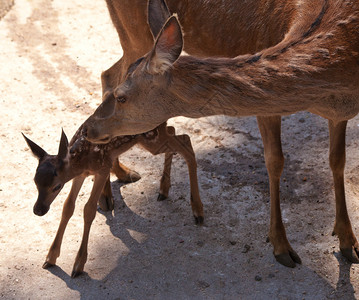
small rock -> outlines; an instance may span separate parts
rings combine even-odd
[[[243,249],[242,252],[243,253],[248,253],[250,249],[250,246],[247,244],[245,244]]]
[[[207,288],[211,285],[209,283],[205,282],[206,281],[199,280],[198,283],[199,287],[203,288]]]
[[[255,278],[256,281],[262,281],[262,277],[258,275],[256,275]]]
[[[232,245],[236,245],[237,242],[235,241],[230,241],[231,246]]]
[[[200,247],[204,246],[204,242],[203,241],[199,241],[198,240],[197,245]]]

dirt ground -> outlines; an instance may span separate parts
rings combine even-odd
[[[197,120],[178,118],[170,121],[179,131],[191,135],[198,161],[201,195],[205,208],[205,224],[201,227],[194,225],[189,202],[189,187],[186,165],[180,156],[174,159],[170,197],[168,201],[156,202],[163,160],[162,156],[154,157],[137,147],[122,156],[121,161],[142,174],[142,180],[125,186],[113,180],[112,186],[115,194],[115,209],[113,213],[98,213],[91,230],[88,261],[83,275],[75,279],[70,278],[73,263],[81,240],[82,228],[82,209],[89,195],[92,181],[88,178],[78,200],[75,213],[68,226],[57,266],[47,271],[41,268],[56,232],[63,204],[70,187],[70,182],[54,202],[48,214],[42,217],[35,216],[31,210],[38,194],[32,179],[37,165],[21,135],[21,131],[54,155],[57,150],[62,126],[70,137],[99,103],[101,98],[100,73],[120,58],[121,49],[103,0],[16,0],[12,9],[0,21],[0,98],[1,108],[0,139],[0,298],[6,299],[357,299],[359,294],[359,266],[347,263],[339,253],[337,238],[331,236],[335,214],[332,180],[328,164],[328,133],[325,120],[307,113],[301,113],[283,118],[283,144],[286,160],[281,186],[282,210],[289,240],[302,259],[303,264],[292,269],[281,266],[273,258],[271,245],[266,242],[269,220],[269,190],[261,140],[255,118],[215,117]],[[355,233],[359,234],[359,190],[358,135],[359,117],[349,122],[347,142],[346,192],[349,211]]]

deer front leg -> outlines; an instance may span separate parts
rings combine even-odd
[[[258,124],[262,138],[264,147],[264,153],[266,165],[269,177],[270,187],[270,222],[269,239],[274,248],[274,255],[277,261],[287,267],[295,267],[295,263],[301,263],[301,259],[293,249],[288,242],[284,226],[282,220],[280,205],[280,179],[284,165],[284,159],[281,146],[281,116],[275,116],[273,117],[257,117]]]
[[[74,265],[71,277],[76,277],[83,272],[84,266],[87,260],[87,251],[89,234],[91,226],[96,214],[97,204],[99,198],[108,176],[108,174],[96,174],[90,197],[84,208],[84,228],[82,240]]]
[[[74,178],[72,182],[72,186],[69,194],[65,202],[64,202],[62,214],[60,224],[55,238],[49,250],[45,263],[43,264],[43,268],[46,269],[56,264],[56,261],[60,254],[60,250],[64,233],[67,225],[74,212],[75,204],[76,199],[84,181],[85,177],[79,176]]]
[[[330,165],[333,175],[335,192],[336,210],[335,224],[333,234],[337,235],[339,239],[341,252],[351,263],[359,263],[359,244],[353,232],[347,210],[345,197],[344,178],[345,156],[345,138],[347,121],[343,121],[335,124],[333,121],[329,121],[330,145],[330,152],[329,157]]]

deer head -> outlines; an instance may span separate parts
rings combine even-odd
[[[153,129],[170,118],[176,116],[171,114],[164,108],[174,96],[167,90],[171,84],[171,77],[168,71],[180,56],[183,46],[183,38],[181,28],[176,15],[169,18],[159,33],[152,50],[146,55],[138,60],[129,67],[125,80],[121,85],[116,88],[113,94],[109,94],[108,96],[84,124],[84,134],[89,141],[95,143],[107,143],[111,138],[121,135],[132,135],[146,132]],[[158,21],[153,27],[151,24],[156,17],[153,13],[149,13],[149,21],[154,37],[158,26]],[[165,14],[159,14],[159,18],[163,18]]]
[[[48,211],[51,204],[59,193],[68,179],[65,171],[68,160],[66,159],[68,151],[68,140],[63,130],[62,132],[58,155],[50,155],[39,146],[24,135],[23,136],[27,144],[36,158],[38,158],[39,162],[34,179],[38,192],[38,197],[33,209],[34,214],[41,216],[45,215]]]

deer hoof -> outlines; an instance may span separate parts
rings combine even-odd
[[[80,271],[77,271],[73,270],[71,276],[71,278],[75,278],[79,276],[84,272]]]
[[[166,198],[168,197],[163,194],[159,193],[157,200],[158,201],[162,201],[168,199]]]
[[[109,197],[102,194],[99,200],[99,205],[102,211],[112,211],[114,208],[114,202],[112,197]]]
[[[340,250],[342,254],[349,262],[354,263],[359,263],[359,248],[353,247],[349,248],[340,248]]]
[[[194,216],[195,220],[195,224],[198,225],[203,225],[204,221],[204,217],[202,216]]]
[[[275,255],[276,260],[281,264],[287,267],[294,268],[296,265],[296,263],[301,264],[301,260],[297,253],[293,250],[289,250],[288,253],[284,253],[277,255]]]
[[[54,264],[52,264],[48,262],[45,262],[42,267],[43,269],[47,269],[52,267],[56,265]]]

